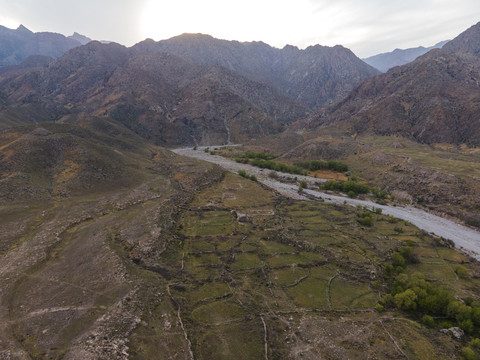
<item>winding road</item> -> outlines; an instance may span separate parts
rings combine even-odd
[[[331,203],[340,204],[347,204],[353,206],[359,205],[370,208],[381,208],[383,214],[392,216],[409,222],[421,229],[427,232],[453,241],[458,249],[459,248],[474,258],[480,261],[480,232],[459,224],[447,219],[437,216],[411,206],[398,206],[380,205],[371,201],[354,199],[338,195],[333,195],[309,189],[305,189],[300,194],[298,191],[298,185],[281,182],[269,177],[270,170],[257,168],[247,164],[242,164],[226,158],[208,153],[203,150],[207,147],[198,147],[196,151],[191,147],[172,150],[177,154],[210,162],[218,165],[231,172],[237,172],[240,170],[244,170],[250,174],[254,174],[258,179],[258,181],[275,190],[285,196],[296,199],[316,199]],[[326,180],[296,175],[298,180],[305,179],[311,185],[316,183],[318,184]],[[277,172],[278,176],[286,178],[293,178],[294,176]],[[210,146],[210,148],[218,148],[222,146]]]

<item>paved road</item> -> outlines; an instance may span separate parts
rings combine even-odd
[[[241,164],[226,158],[214,155],[204,152],[205,147],[199,147],[196,151],[191,148],[174,149],[174,153],[211,162],[217,164],[230,171],[235,172],[239,170],[244,170],[250,174],[254,174],[258,179],[258,181],[266,185],[284,195],[296,199],[306,199],[307,197],[320,199],[326,202],[340,204],[348,204],[354,206],[360,205],[372,208],[381,208],[383,214],[390,215],[400,219],[408,221],[422,230],[453,241],[458,248],[460,248],[478,260],[480,260],[480,232],[474,230],[470,228],[410,206],[396,206],[380,205],[368,200],[359,200],[337,195],[332,195],[309,189],[304,190],[302,194],[298,194],[298,185],[284,183],[273,179],[267,176],[272,171],[265,169],[260,169],[247,164]],[[325,179],[314,179],[297,175],[298,180],[305,179],[309,184],[325,182]],[[276,173],[283,177],[295,178],[295,175]]]

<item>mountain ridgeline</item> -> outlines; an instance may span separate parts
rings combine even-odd
[[[309,118],[305,123],[306,128],[310,129],[326,125],[334,125],[342,128],[350,134],[358,134],[367,133],[381,135],[400,135],[424,143],[440,143],[465,144],[472,146],[480,146],[480,120],[478,116],[480,108],[480,23],[466,31],[440,49],[435,49],[406,65],[393,68],[386,73],[366,80],[343,101],[319,112]]]
[[[347,96],[350,91],[367,77],[377,74],[376,70],[365,64],[350,51],[340,46],[332,48],[317,46],[302,50],[292,47],[279,50],[262,43],[243,43],[219,40],[203,35],[185,35],[158,43],[148,40],[129,48],[116,44],[102,44],[95,41],[73,49],[47,66],[5,73],[0,77],[1,97],[8,105],[1,108],[3,127],[18,123],[29,123],[43,121],[73,122],[93,116],[110,117],[157,144],[167,145],[242,142],[283,131],[288,124],[307,115],[322,105],[335,102]]]
[[[384,53],[376,55],[363,59],[366,63],[379,70],[382,72],[386,72],[393,67],[407,64],[413,61],[420,56],[425,54],[431,50],[437,48],[441,48],[449,41],[442,41],[430,47],[426,47],[420,46],[420,47],[405,49],[396,49],[392,52]]]
[[[0,25],[0,66],[13,65],[17,65],[27,58],[32,55],[41,55],[56,58],[60,57],[67,51],[91,40],[76,33],[70,37],[55,33],[45,32],[34,33],[22,25],[15,29],[10,29]]]

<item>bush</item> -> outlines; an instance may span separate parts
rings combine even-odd
[[[308,185],[306,180],[301,180],[300,183],[300,188],[301,186],[304,190],[305,189],[309,186]]]
[[[360,223],[360,224],[368,227],[372,227],[373,225],[373,221],[371,217],[363,217],[356,220]]]
[[[455,269],[455,271],[459,278],[465,279],[469,278],[469,274],[466,268],[465,268],[461,266],[457,266]]]
[[[295,163],[295,166],[305,169],[308,169],[309,171],[324,170],[329,170],[337,172],[341,172],[343,173],[348,171],[348,167],[346,164],[336,161],[320,161],[315,160],[311,161],[301,162]]]
[[[428,315],[424,315],[422,318],[422,323],[426,326],[430,328],[434,328],[435,326],[435,322],[432,316]]]
[[[383,312],[384,310],[384,306],[380,304],[376,304],[375,306],[375,310],[378,312]]]
[[[472,347],[476,349],[480,349],[480,340],[479,338],[475,338],[471,340],[469,344]]]
[[[477,358],[476,354],[475,353],[471,348],[467,346],[462,348],[461,353],[462,357],[466,360],[476,360]]]
[[[405,266],[405,262],[406,263],[404,258],[399,252],[395,252],[392,256],[392,262],[395,267],[399,266],[401,267]]]

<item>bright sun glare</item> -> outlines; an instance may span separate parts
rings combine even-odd
[[[313,33],[320,27],[313,14],[309,0],[297,0],[294,5],[290,0],[245,0],[240,3],[228,2],[224,0],[214,0],[194,1],[190,0],[160,1],[150,0],[146,3],[141,22],[141,32],[144,38],[148,37],[157,40],[166,39],[184,33],[202,33],[225,39],[245,41],[262,40],[276,46],[282,46],[288,43],[296,43],[295,35],[302,32],[297,29],[309,30]],[[324,22],[321,27],[326,26]]]
[[[0,24],[10,29],[17,29],[20,24],[21,23],[16,20],[6,17],[0,15]]]

